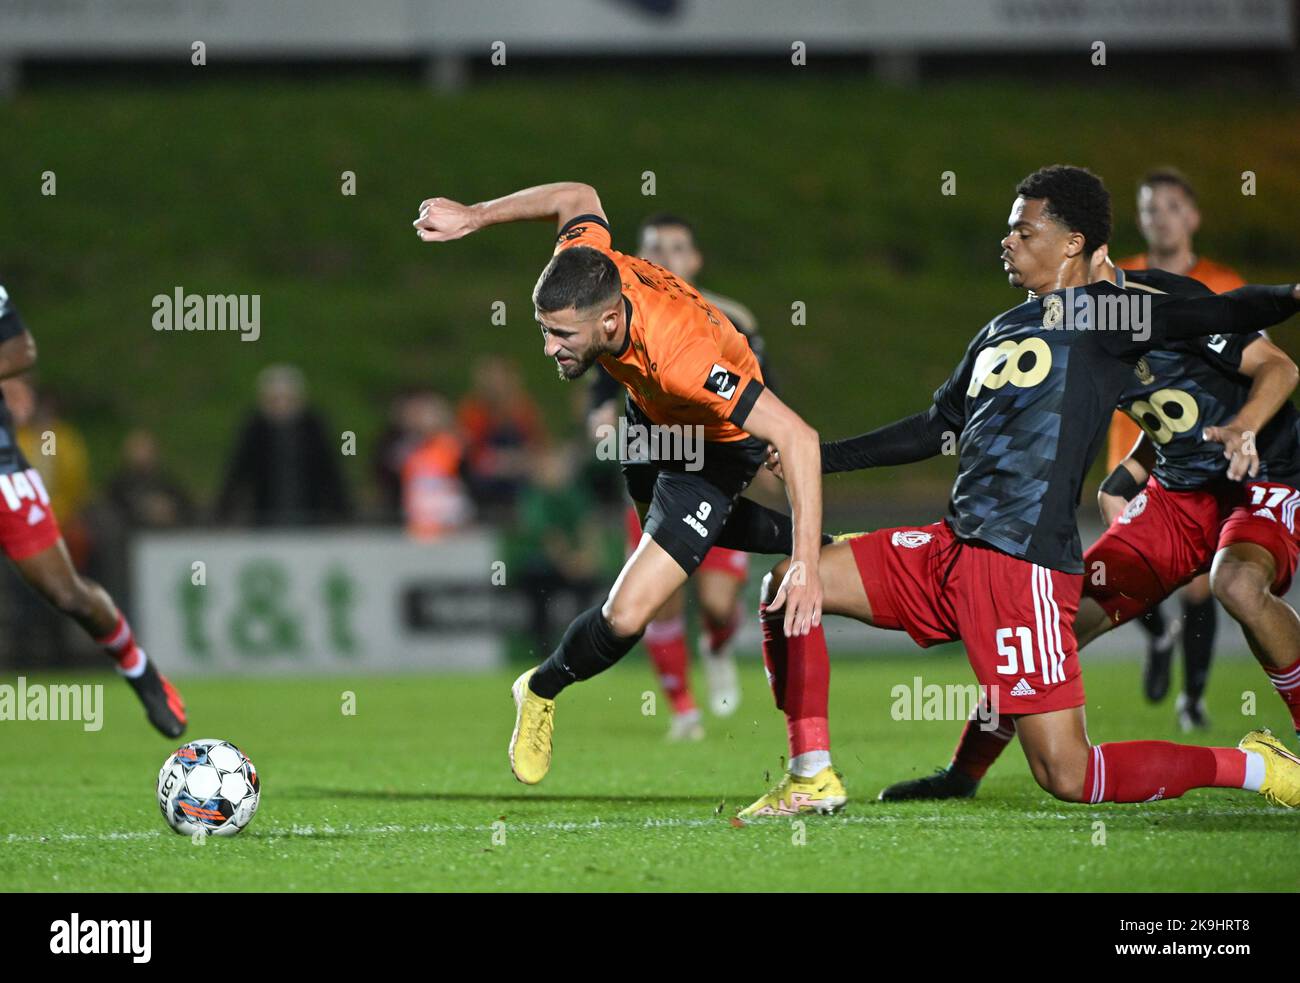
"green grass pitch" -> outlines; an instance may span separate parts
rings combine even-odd
[[[198,845],[165,829],[154,800],[155,774],[172,745],[149,730],[126,687],[107,675],[104,730],[87,734],[78,723],[5,722],[0,760],[0,891],[443,890],[902,890],[1219,891],[1300,889],[1300,860],[1293,848],[1300,817],[1247,793],[1202,789],[1180,799],[1136,806],[1060,804],[1037,789],[1014,745],[989,775],[976,801],[886,807],[873,800],[881,785],[946,762],[957,724],[892,720],[890,689],[920,674],[925,683],[967,683],[970,676],[958,647],[838,662],[832,678],[832,735],[851,798],[843,815],[734,825],[727,818],[763,790],[780,768],[785,735],[755,659],[742,660],[745,703],[730,721],[711,720],[707,740],[687,746],[664,743],[665,717],[643,715],[643,695],[654,687],[641,657],[564,694],[558,710],[554,768],[544,784],[526,789],[511,778],[505,752],[513,717],[508,676],[188,681],[184,688],[192,713],[191,737],[222,737],[240,743],[264,780],[261,810],[243,835]],[[1170,701],[1155,708],[1141,703],[1135,663],[1101,661],[1085,665],[1092,739],[1178,738]],[[1282,708],[1251,661],[1227,658],[1216,665],[1208,703],[1215,727],[1200,742],[1231,744],[1254,725],[1289,734]],[[1258,695],[1258,717],[1242,716],[1244,690]],[[345,689],[356,695],[356,715],[341,713]]]

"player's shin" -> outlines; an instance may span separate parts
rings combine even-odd
[[[588,679],[613,665],[635,646],[643,633],[627,636],[616,635],[598,605],[579,615],[570,625],[557,648],[530,677],[528,685],[532,693],[547,699],[554,699],[559,692],[572,683]]]
[[[1100,744],[1090,748],[1083,789],[1083,801],[1129,803],[1176,798],[1193,788],[1237,788],[1260,792],[1265,776],[1264,762],[1259,752],[1238,748],[1204,747],[1182,745],[1161,741],[1129,741]]]

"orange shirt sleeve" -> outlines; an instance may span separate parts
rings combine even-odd
[[[612,251],[612,237],[609,225],[602,217],[593,214],[577,215],[564,224],[557,236],[555,252],[578,246],[586,246],[605,252]]]

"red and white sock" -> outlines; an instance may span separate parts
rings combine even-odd
[[[1084,800],[1091,803],[1106,802],[1128,803],[1177,798],[1192,788],[1211,787],[1236,788],[1258,791],[1264,779],[1265,762],[1257,752],[1231,748],[1187,746],[1161,741],[1129,741],[1103,744],[1091,747],[1083,792]]]
[[[706,629],[708,653],[715,656],[721,653],[734,636],[739,627],[740,617],[740,608],[738,603],[728,620],[720,626],[706,622]]]
[[[690,687],[688,670],[689,654],[687,647],[684,618],[679,616],[661,621],[652,621],[646,628],[644,639],[661,686],[670,701],[674,713],[681,714],[695,710],[696,706]]]
[[[147,663],[147,658],[143,650],[138,646],[131,629],[123,615],[119,612],[117,622],[113,630],[103,637],[95,639],[96,644],[104,648],[116,663],[119,673],[128,678],[137,678],[144,673]]]
[[[983,729],[981,724],[989,719],[985,703],[979,707],[967,722],[953,756],[951,766],[976,781],[982,780],[989,768],[1000,755],[1015,734],[1014,717],[1003,717],[996,728],[989,730]]]
[[[764,662],[778,708],[786,712],[789,746],[789,771],[797,776],[810,777],[831,765],[828,719],[829,657],[823,627],[817,626],[806,636],[786,637],[783,630],[784,610],[774,612],[769,618],[765,605],[760,605]]]
[[[1289,666],[1279,669],[1264,667],[1265,672],[1290,712],[1295,730],[1300,736],[1300,658]]]

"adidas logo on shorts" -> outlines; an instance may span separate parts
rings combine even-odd
[[[1036,695],[1037,691],[1030,685],[1023,676],[1010,692],[1010,695],[1017,697],[1024,697]]]

